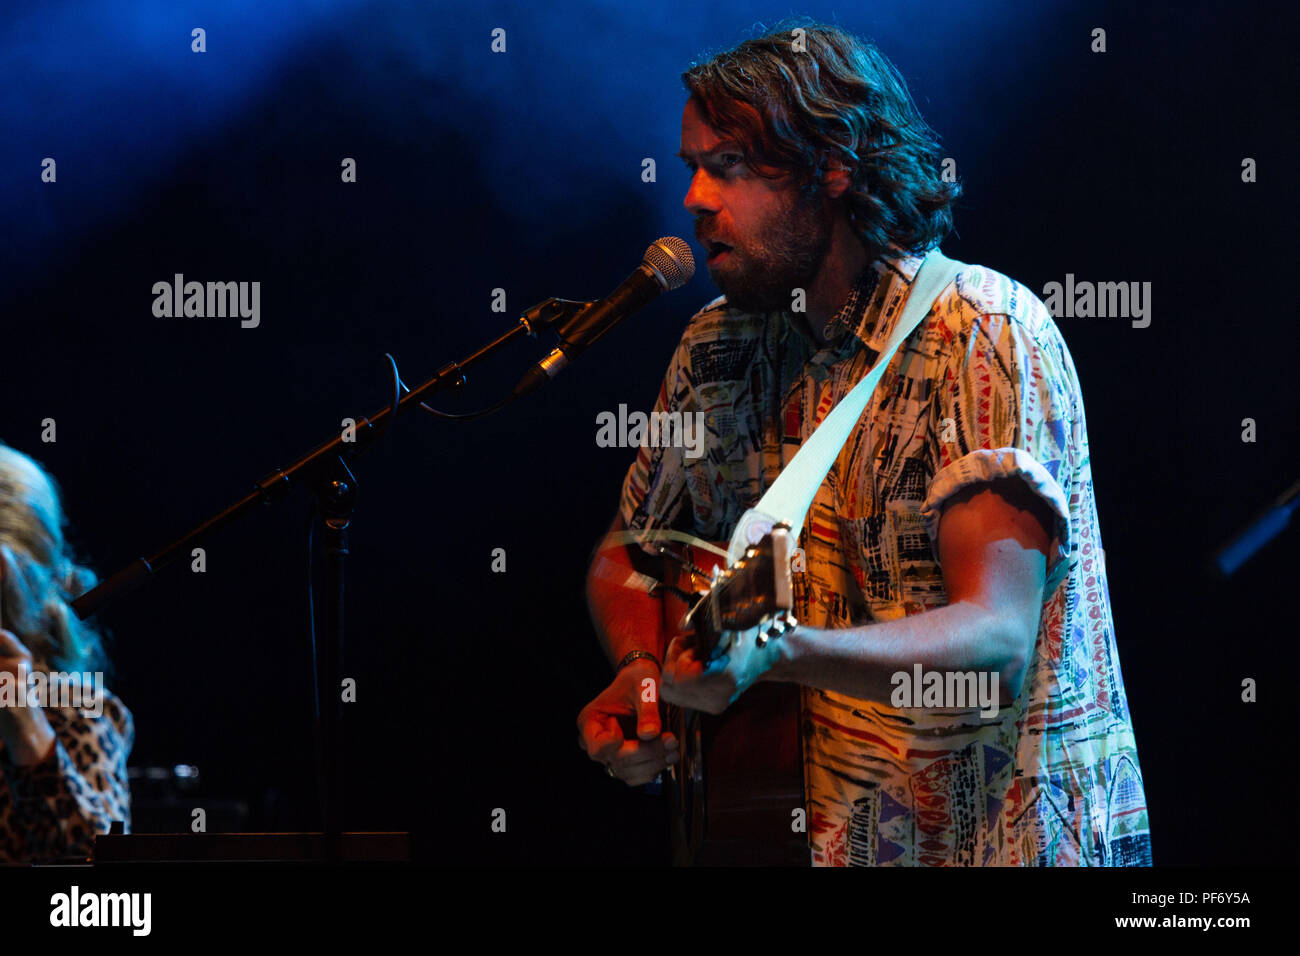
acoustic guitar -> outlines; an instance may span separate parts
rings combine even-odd
[[[797,811],[804,806],[800,690],[796,684],[757,682],[719,716],[667,705],[666,725],[681,743],[681,757],[666,780],[674,865],[737,865],[810,866],[807,832],[796,832]],[[670,635],[683,634],[711,658],[723,654],[735,642],[780,640],[783,633],[794,625],[791,571],[792,543],[788,529],[778,525],[729,568],[722,556],[698,546],[676,553],[664,549],[664,621]]]

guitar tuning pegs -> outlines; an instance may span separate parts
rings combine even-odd
[[[768,636],[761,632],[756,636],[755,641],[756,647],[761,650],[765,647],[768,641]]]

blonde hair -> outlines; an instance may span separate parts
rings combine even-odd
[[[75,562],[63,536],[66,523],[56,483],[34,459],[0,443],[0,626],[13,632],[31,652],[36,665],[64,671],[102,670],[107,666],[100,635],[76,616],[69,603],[96,583],[95,573]]]

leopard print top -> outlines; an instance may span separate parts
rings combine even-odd
[[[130,832],[130,793],[126,762],[134,740],[134,720],[129,710],[113,695],[105,690],[101,717],[70,707],[45,709],[46,716],[57,738],[53,754],[42,763],[28,767],[15,766],[0,742],[0,864],[27,864],[90,856],[94,834],[108,832],[113,821],[122,821],[125,832]]]

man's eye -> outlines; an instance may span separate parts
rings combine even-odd
[[[738,165],[743,161],[743,157],[739,154],[731,153],[723,154],[719,157],[719,164],[725,169],[731,169]]]

